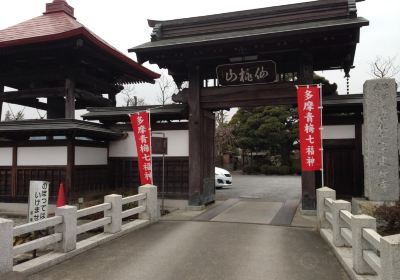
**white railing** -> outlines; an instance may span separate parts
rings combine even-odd
[[[139,214],[139,219],[155,222],[159,219],[159,212],[157,202],[157,187],[148,185],[139,188],[139,194],[124,198],[120,195],[109,195],[104,197],[104,203],[83,209],[79,210],[74,206],[64,206],[56,209],[54,217],[48,218],[43,220],[14,227],[12,220],[0,219],[0,274],[13,271],[13,258],[18,255],[39,249],[43,249],[52,246],[55,252],[67,253],[73,251],[77,248],[77,236],[83,233],[99,228],[103,228],[103,232],[111,235],[121,232],[123,219]],[[53,233],[43,237],[13,247],[13,237],[17,237],[26,234],[48,229]],[[96,214],[100,214],[101,218],[84,223],[78,219]],[[123,205],[136,203],[135,207],[123,211]]]
[[[361,275],[378,275],[381,280],[391,280],[400,279],[400,234],[391,236],[383,237],[376,231],[376,219],[370,216],[364,215],[353,215],[351,212],[351,203],[343,200],[336,200],[336,192],[329,188],[325,187],[317,190],[317,211],[318,227],[322,235],[328,230],[332,237],[331,243],[337,247],[349,247],[352,251],[352,262],[354,273]]]

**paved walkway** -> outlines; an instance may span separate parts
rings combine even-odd
[[[276,202],[284,202],[288,200],[299,200],[301,197],[301,177],[292,175],[286,176],[276,176],[254,175],[245,175],[238,173],[233,173],[233,183],[232,187],[220,189],[216,189],[216,200],[221,201],[232,198],[251,199],[256,199],[261,201]]]
[[[199,215],[197,212],[189,213],[186,211],[176,211],[163,218],[165,220],[185,220],[206,221],[227,222],[250,223],[288,226],[292,225],[294,220],[296,226],[307,226],[312,227],[314,224],[311,217],[311,222],[304,219],[294,219],[298,207],[300,202],[301,192],[301,178],[298,176],[279,176],[249,175],[233,174],[233,187],[217,189],[216,194],[217,203],[208,207],[208,209]]]
[[[166,216],[158,223],[91,250],[70,260],[28,278],[30,280],[136,280],[265,280],[308,279],[329,280],[348,280],[347,276],[330,250],[313,227],[314,222],[295,213],[300,197],[300,177],[292,176],[281,177],[251,176],[235,175],[233,188],[217,190],[218,202],[202,212],[192,211],[177,211]]]
[[[264,280],[303,279],[334,280],[349,279],[328,247],[314,230],[302,228],[282,227],[251,224],[211,222],[179,221],[163,221],[146,228],[142,229],[110,243],[91,250],[68,261],[28,278],[32,280],[104,280],[132,280],[136,279],[145,280],[236,280]]]

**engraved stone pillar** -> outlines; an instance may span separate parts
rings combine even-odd
[[[397,126],[398,126],[396,91],[396,83],[394,79],[378,79],[366,81],[364,85],[364,104],[363,102],[364,117],[363,148],[364,162],[365,196],[372,201],[394,201],[399,199],[399,176]]]

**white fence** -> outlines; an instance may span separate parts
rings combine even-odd
[[[329,236],[332,236],[331,241],[335,247],[347,247],[351,248],[352,254],[352,268],[357,275],[378,275],[381,280],[391,280],[400,279],[400,234],[391,236],[383,237],[376,232],[376,219],[370,216],[364,215],[353,215],[351,212],[351,203],[343,200],[336,200],[336,192],[329,188],[325,187],[317,190],[317,208],[318,228],[323,236],[329,230]]]
[[[149,223],[156,222],[159,218],[159,211],[157,203],[157,187],[149,185],[139,187],[139,194],[124,198],[120,195],[111,195],[105,196],[103,204],[79,210],[74,206],[67,206],[56,208],[55,216],[36,222],[29,223],[14,227],[12,220],[0,219],[0,274],[9,272],[13,270],[13,258],[18,255],[36,250],[45,248],[49,246],[53,246],[55,252],[66,253],[73,252],[77,247],[77,236],[95,229],[102,228],[105,234],[112,235],[119,233],[123,230],[122,220],[137,214],[139,214],[139,219]],[[45,230],[53,228],[54,233],[13,247],[13,237],[19,236],[37,231]],[[104,217],[81,224],[78,223],[78,219],[83,217],[104,212]],[[123,204],[138,203],[136,207],[123,211]]]

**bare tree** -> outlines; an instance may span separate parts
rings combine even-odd
[[[235,144],[235,138],[233,134],[233,126],[228,124],[228,115],[225,111],[221,110],[215,113],[216,126],[215,135],[215,152],[217,160],[222,162],[222,158],[224,153],[233,151]]]
[[[396,56],[390,57],[391,56],[385,57],[377,56],[374,61],[370,63],[370,73],[373,77],[378,78],[395,78],[398,73],[399,75],[400,71],[400,65],[396,65]]]
[[[161,77],[156,81],[159,87],[160,91],[158,97],[157,95],[157,100],[159,104],[163,105],[171,103],[172,99],[172,95],[178,92],[178,88],[172,77],[166,74],[167,73],[162,73]]]
[[[224,110],[220,110],[215,113],[216,126],[217,128],[221,126],[226,123],[227,123],[227,119],[228,115]]]
[[[9,121],[22,120],[24,119],[24,109],[20,110],[15,113],[13,111],[10,106],[8,111],[7,109],[7,111],[5,115],[5,121]]]
[[[45,119],[47,115],[47,113],[41,114],[40,110],[38,109],[36,109],[36,111],[39,117],[39,119]]]
[[[142,106],[146,105],[145,102],[144,98],[138,98],[136,95],[135,86],[133,85],[126,85],[122,91],[120,93],[123,97],[123,102],[122,106],[124,107],[133,106]]]

